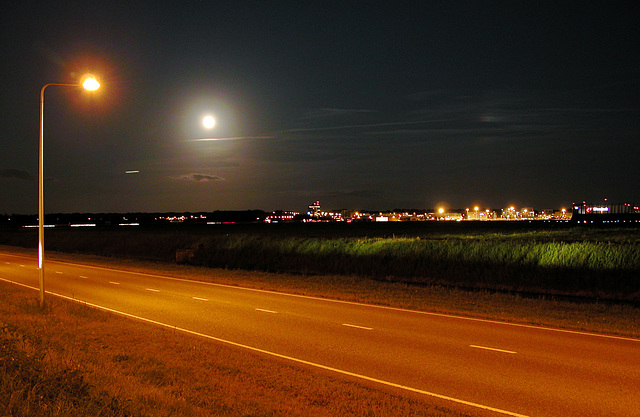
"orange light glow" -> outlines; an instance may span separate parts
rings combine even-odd
[[[97,90],[100,86],[100,84],[93,75],[90,74],[86,74],[86,75],[82,77],[82,81],[81,83],[84,89],[91,91],[93,91]]]

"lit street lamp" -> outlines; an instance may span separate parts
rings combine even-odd
[[[87,90],[92,91],[97,89],[101,86],[96,79],[90,75],[83,76],[82,82],[77,84],[59,83],[50,83],[46,84],[41,88],[40,97],[40,118],[39,141],[39,193],[38,197],[39,203],[39,213],[38,211],[39,223],[38,266],[39,272],[40,296],[40,307],[44,307],[44,296],[45,292],[44,287],[44,166],[43,162],[44,144],[44,99],[45,89],[49,86],[63,86],[82,87]]]

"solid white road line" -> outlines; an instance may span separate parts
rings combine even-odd
[[[512,354],[516,354],[518,352],[506,350],[488,347],[481,346],[475,345],[469,345],[470,347],[475,348],[493,351],[504,353]]]

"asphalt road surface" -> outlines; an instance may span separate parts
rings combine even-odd
[[[382,307],[205,283],[75,264],[47,261],[45,285],[47,293],[60,295],[212,339],[217,342],[231,344],[345,376],[427,397],[471,413],[520,416],[640,416],[640,339],[617,337]],[[0,253],[0,279],[39,289],[36,258]]]

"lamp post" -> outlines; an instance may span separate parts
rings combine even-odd
[[[40,95],[40,117],[39,140],[39,192],[38,196],[39,206],[38,214],[39,222],[38,228],[39,232],[38,257],[39,280],[40,288],[40,307],[44,307],[44,296],[45,292],[44,287],[44,165],[43,161],[44,147],[44,96],[46,88],[50,86],[61,86],[82,87],[87,90],[92,91],[97,89],[101,86],[96,79],[90,75],[83,76],[82,82],[77,84],[59,83],[50,83],[46,84],[41,88]]]

